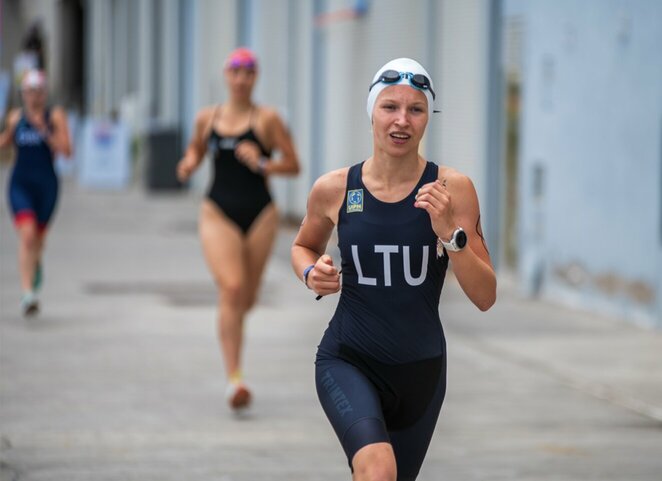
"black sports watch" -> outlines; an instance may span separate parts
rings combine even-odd
[[[453,233],[450,240],[447,242],[440,238],[439,240],[444,248],[448,251],[453,252],[457,252],[462,250],[466,246],[467,240],[467,236],[465,232],[461,227],[457,227]]]

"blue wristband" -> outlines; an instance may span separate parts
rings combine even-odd
[[[310,289],[310,288],[307,283],[307,279],[310,272],[315,267],[314,264],[311,264],[311,265],[305,268],[303,272],[303,276],[302,276],[304,284]]]

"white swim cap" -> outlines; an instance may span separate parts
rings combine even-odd
[[[30,69],[25,72],[22,78],[21,83],[21,89],[41,89],[45,88],[46,84],[46,78],[44,72],[40,70],[34,69]]]
[[[426,96],[428,103],[428,113],[430,116],[433,112],[434,93],[434,86],[431,78],[427,71],[415,60],[408,58],[399,58],[390,61],[381,67],[377,72],[373,78],[367,101],[367,112],[371,121],[375,102],[379,94],[384,89],[390,86],[404,84],[409,85],[423,92]],[[400,73],[407,73],[413,75],[421,75],[425,77],[429,83],[429,88],[418,88],[412,81],[413,79],[409,76],[401,75],[397,81],[389,82],[379,81],[380,77],[388,70],[394,70]]]

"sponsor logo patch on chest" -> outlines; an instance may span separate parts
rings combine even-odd
[[[354,189],[348,191],[347,196],[347,213],[359,212],[363,212],[363,200],[364,196],[363,189]]]

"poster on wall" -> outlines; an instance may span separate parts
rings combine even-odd
[[[130,147],[128,127],[121,122],[114,122],[104,119],[88,119],[83,126],[81,136],[81,144],[76,155],[79,172],[78,180],[80,185],[88,188],[109,189],[121,189],[129,185],[131,172],[130,161]]]

